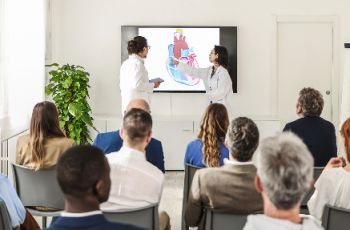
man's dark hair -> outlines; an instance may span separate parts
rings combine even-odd
[[[300,106],[305,117],[306,116],[320,116],[322,112],[324,104],[324,101],[322,95],[318,90],[311,88],[303,88],[299,93],[298,103]]]
[[[229,146],[228,147],[232,156],[237,160],[241,162],[246,162],[251,160],[253,155],[256,150],[258,146],[259,140],[259,132],[257,127],[255,123],[251,119],[244,117],[238,117],[231,122],[228,128],[227,135],[227,141]]]
[[[83,145],[75,146],[67,150],[60,158],[57,164],[57,176],[58,182],[64,194],[79,197],[93,189],[97,182],[105,175],[106,165],[106,161],[105,157],[103,153],[99,148],[93,146]]]
[[[143,141],[146,136],[151,132],[152,128],[152,119],[151,115],[147,112],[141,109],[135,108],[133,108],[126,113],[123,119],[123,128],[126,135],[128,139],[128,141],[134,144],[137,144]]]

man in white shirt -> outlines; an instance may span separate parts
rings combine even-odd
[[[257,176],[255,181],[257,190],[262,193],[264,204],[264,215],[249,215],[244,230],[285,230],[293,229],[298,230],[302,229],[315,230],[323,229],[315,219],[310,216],[304,216],[300,215],[300,206],[301,200],[310,187],[312,182],[313,170],[313,158],[306,146],[301,139],[291,133],[284,133],[276,136],[267,138],[262,141],[260,145],[260,150],[257,155]]]
[[[256,168],[253,164],[252,159],[254,153],[258,145],[259,137],[259,132],[257,126],[251,119],[244,117],[239,117],[231,122],[228,129],[225,143],[230,152],[230,160],[225,160],[225,165],[219,168],[206,168],[198,170],[195,174],[192,183],[188,203],[185,214],[185,221],[190,227],[199,226],[199,230],[204,229],[205,212],[203,208],[208,207],[218,209],[237,214],[248,214],[262,212],[263,205],[261,195],[255,190],[254,179],[256,175]]]
[[[101,209],[106,210],[128,210],[143,207],[152,204],[159,203],[161,195],[164,177],[164,174],[156,167],[147,161],[145,155],[145,149],[151,139],[152,133],[152,119],[150,114],[143,110],[134,108],[128,111],[123,118],[123,124],[120,133],[123,140],[123,147],[117,152],[106,155],[111,168],[111,179],[112,181],[110,195],[108,201],[101,206]]]

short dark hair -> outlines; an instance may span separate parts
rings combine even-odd
[[[250,119],[246,117],[238,117],[232,121],[228,128],[227,135],[227,141],[229,146],[228,147],[232,156],[236,159],[241,162],[245,162],[251,160],[253,155],[256,150],[258,146],[259,140],[259,132],[257,127],[255,123]]]
[[[63,154],[58,161],[57,166],[57,176],[58,182],[64,194],[71,195],[75,197],[79,197],[88,192],[92,189],[99,180],[101,180],[105,173],[107,162],[103,152],[98,148],[93,146],[85,145],[81,145],[72,147]]]
[[[228,52],[226,48],[227,47],[221,46],[219,46],[215,45],[214,48],[215,54],[219,55],[218,56],[217,63],[227,69],[228,67]]]
[[[134,144],[137,144],[143,141],[151,131],[152,129],[152,119],[151,115],[147,112],[141,109],[135,108],[133,108],[126,113],[123,119],[123,127],[125,134],[130,142]]]
[[[132,39],[128,41],[127,47],[128,53],[129,55],[134,54],[138,54],[138,53],[143,51],[144,48],[148,46],[148,44],[146,38],[141,36],[137,36]]]
[[[318,90],[309,87],[307,88],[303,88],[299,93],[298,103],[300,106],[305,117],[306,116],[320,116],[322,112],[324,104],[324,101],[322,95]]]

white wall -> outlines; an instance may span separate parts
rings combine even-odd
[[[186,0],[171,1],[166,0],[131,1],[107,0],[52,0],[52,55],[51,60],[62,64],[67,63],[83,65],[91,73],[91,103],[94,114],[120,114],[119,72],[120,64],[120,25],[196,25],[203,26],[207,25],[238,26],[238,93],[234,95],[231,106],[233,115],[237,114],[258,117],[267,117],[276,116],[276,82],[272,76],[274,68],[273,40],[275,28],[274,15],[334,15],[338,18],[337,45],[337,51],[339,63],[335,63],[335,68],[342,67],[344,51],[342,43],[350,40],[350,1],[346,0],[255,0],[222,0],[218,1]],[[152,105],[152,114],[161,115],[188,115],[201,116],[205,106],[203,94],[158,94],[153,96]]]

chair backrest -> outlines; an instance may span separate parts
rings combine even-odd
[[[182,216],[182,230],[188,230],[189,228],[185,223],[184,219],[186,206],[187,206],[188,197],[190,188],[191,188],[191,184],[195,173],[200,167],[195,166],[187,164],[185,164],[185,171],[184,184],[183,197]]]
[[[247,215],[243,215],[227,213],[207,208],[206,210],[205,229],[206,230],[242,230],[244,227],[246,223],[247,219]]]
[[[0,229],[3,230],[12,230],[12,228],[9,215],[7,209],[6,205],[4,201],[0,199]]]
[[[19,165],[13,164],[12,165],[16,190],[19,197],[21,199],[24,206],[40,206],[64,210],[64,197],[62,192],[58,184],[56,177],[56,168],[38,170],[38,171]]]
[[[314,188],[313,186],[306,194],[303,199],[301,203],[301,207],[303,208],[307,207],[307,203],[313,194],[315,189]],[[315,183],[321,174],[324,168],[325,167],[314,167],[314,168],[313,176]]]
[[[159,223],[158,204],[154,204],[149,206],[138,209],[133,210],[121,211],[103,211],[104,216],[110,221],[113,222],[123,223],[130,224],[142,227],[151,230],[159,230]]]
[[[325,230],[346,230],[350,229],[350,210],[341,208],[334,207],[329,205],[326,205],[323,212],[322,219],[322,226],[323,226]]]

